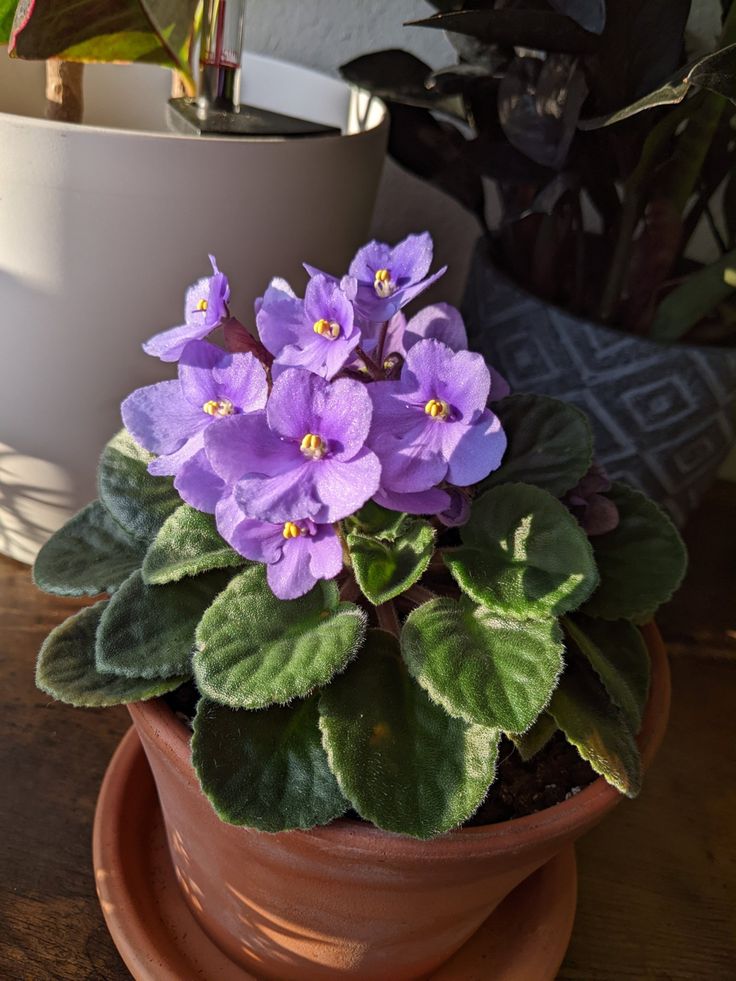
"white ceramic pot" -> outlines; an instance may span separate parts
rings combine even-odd
[[[46,538],[94,494],[95,458],[119,424],[119,402],[132,388],[160,379],[169,369],[140,352],[140,343],[158,330],[181,322],[185,286],[209,270],[208,251],[232,280],[232,310],[248,324],[254,301],[274,274],[287,276],[297,289],[305,283],[302,260],[338,273],[366,237],[385,153],[387,122],[383,105],[339,81],[300,67],[250,54],[245,58],[243,101],[340,127],[343,135],[287,140],[236,140],[181,136],[166,131],[165,108],[171,76],[150,66],[88,66],[85,71],[85,125],[77,126],[43,120],[44,65],[12,61],[0,55],[0,532],[0,551],[28,563]]]

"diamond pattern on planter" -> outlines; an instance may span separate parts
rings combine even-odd
[[[701,498],[736,439],[736,350],[682,345],[667,346],[576,318],[525,293],[491,265],[481,238],[475,252],[463,304],[470,344],[506,377],[513,391],[545,394],[571,402],[588,414],[596,436],[596,455],[612,477],[636,485],[668,508],[678,523],[682,523]]]

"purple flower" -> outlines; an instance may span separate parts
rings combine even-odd
[[[438,488],[432,488],[422,491],[410,493],[401,493],[380,488],[373,499],[376,503],[388,509],[406,513],[422,515],[438,514],[451,506],[451,497],[445,490]]]
[[[368,387],[375,409],[369,444],[379,457],[382,466],[381,489],[385,492],[412,493],[430,489],[445,481],[460,486],[473,485],[499,466],[506,447],[506,437],[496,416],[486,407],[491,383],[489,371],[480,355],[465,351],[455,352],[439,341],[428,339],[417,342],[409,351],[398,381],[376,382]]]
[[[276,379],[265,412],[233,417],[208,430],[205,435],[206,453],[212,468],[229,485],[233,485],[236,499],[246,516],[273,523],[297,522],[308,518],[318,524],[331,523],[352,514],[377,492],[379,484],[380,466],[377,456],[365,445],[370,428],[372,408],[367,386],[358,381],[345,378],[330,382],[306,370],[289,367]]]
[[[616,504],[610,499],[604,496],[611,488],[611,481],[603,468],[594,462],[576,486],[566,493],[563,501],[588,535],[593,536],[604,534],[615,529],[619,522],[619,514]]]
[[[142,446],[158,456],[147,467],[151,473],[158,475],[180,474],[184,466],[195,457],[206,467],[206,460],[203,455],[204,432],[215,423],[220,424],[227,418],[244,418],[241,413],[251,413],[265,407],[268,391],[265,369],[253,355],[237,353],[230,354],[204,341],[192,341],[185,348],[178,368],[179,380],[165,381],[136,390],[123,401],[121,409],[124,425],[133,438]]]
[[[209,255],[214,275],[200,279],[187,290],[185,300],[185,325],[175,327],[159,333],[144,343],[143,348],[147,354],[158,357],[165,362],[174,362],[178,360],[188,342],[205,338],[228,316],[227,304],[230,294],[229,284],[226,276],[219,271],[214,257]]]
[[[409,236],[392,248],[388,244],[375,241],[370,242],[358,251],[350,264],[348,277],[343,280],[343,288],[361,315],[370,321],[379,322],[386,321],[443,275],[446,267],[428,277],[433,255],[432,237],[426,232],[421,234]],[[306,264],[306,269],[312,276],[318,274],[318,270]]]
[[[450,501],[448,507],[439,514],[438,517],[441,523],[448,527],[458,527],[466,524],[470,517],[471,511],[471,501],[469,495],[465,492],[455,487],[448,489]]]
[[[274,377],[279,373],[279,367],[292,366],[306,368],[328,379],[333,378],[351,357],[360,340],[360,330],[355,323],[352,305],[335,281],[323,275],[316,275],[308,284],[304,300],[298,299],[286,282],[280,279],[274,279],[256,305],[256,321],[263,345],[276,357]]]
[[[397,353],[404,357],[415,344],[422,340],[432,338],[442,342],[454,351],[466,350],[468,346],[466,330],[460,313],[455,307],[445,303],[436,303],[424,308],[408,320],[402,312],[396,313],[389,323],[384,354]]]
[[[272,523],[244,517],[230,497],[218,507],[218,530],[237,552],[246,558],[267,564],[267,580],[272,591],[279,599],[294,599],[307,593],[319,579],[331,579],[339,574],[343,562],[341,542],[332,524],[317,525],[310,519]]]

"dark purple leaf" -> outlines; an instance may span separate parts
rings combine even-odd
[[[410,22],[410,26],[423,26],[447,31],[471,37],[485,44],[496,44],[513,47],[526,47],[549,51],[576,53],[592,52],[598,47],[599,39],[596,35],[585,30],[569,18],[552,11],[509,9],[473,9],[434,15],[426,19]]]
[[[504,131],[511,144],[535,161],[547,167],[558,169],[564,164],[576,127],[580,110],[587,93],[587,86],[583,75],[577,68],[576,60],[568,55],[552,54],[543,59],[532,57],[516,57],[504,77],[499,90],[498,103],[499,118]]]
[[[461,102],[434,86],[429,85],[432,74],[432,68],[414,55],[401,49],[388,49],[359,57],[341,66],[339,70],[346,80],[367,90],[382,99],[412,106],[432,108],[455,115],[461,114]]]
[[[550,5],[560,13],[570,17],[586,30],[598,34],[603,31],[606,21],[606,0],[549,0]]]
[[[632,103],[607,114],[581,121],[580,125],[581,129],[595,129],[614,124],[644,111],[661,106],[681,103],[691,88],[705,88],[715,92],[736,103],[736,43],[712,53],[681,69],[666,82],[658,88]]]

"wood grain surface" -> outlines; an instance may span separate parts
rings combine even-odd
[[[574,935],[559,977],[563,981],[732,981],[736,976],[736,578],[736,486],[719,483],[686,529],[692,567],[678,600],[659,619],[673,659],[673,705],[669,732],[638,801],[626,803],[578,845],[580,894]],[[125,710],[75,710],[53,702],[33,686],[35,653],[47,631],[80,606],[80,602],[44,596],[33,589],[28,568],[0,556],[0,952],[0,979],[10,981],[112,981],[129,977],[108,936],[96,898],[91,863],[91,830],[96,794],[109,757],[129,723]]]

